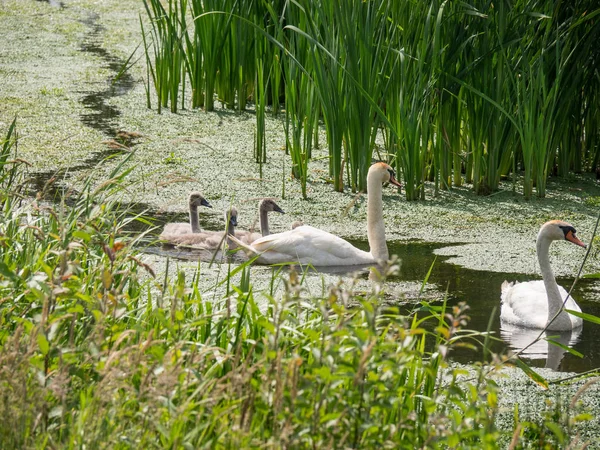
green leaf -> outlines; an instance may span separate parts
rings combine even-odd
[[[545,389],[548,389],[548,382],[546,379],[536,372],[519,358],[517,358],[516,363],[519,368],[536,383]]]
[[[37,339],[38,345],[43,355],[47,355],[49,350],[49,343],[46,337],[42,334],[38,334]]]
[[[0,262],[0,275],[1,275],[13,281],[14,282],[15,282],[20,279],[19,278],[4,262]]]
[[[422,283],[419,293],[420,296],[423,292],[430,277],[434,267],[435,263],[437,259],[437,255],[436,255]]]
[[[68,308],[67,312],[70,313],[78,313],[83,314],[85,311],[82,305],[81,304],[77,304],[73,306],[69,308]]]
[[[600,273],[595,273],[593,274],[587,274],[582,277],[582,278],[591,279],[600,279]]]
[[[567,312],[573,315],[581,318],[586,321],[598,324],[600,324],[600,317],[599,317],[581,312],[567,309],[564,310]]]
[[[549,338],[547,338],[546,341],[561,348],[562,349],[578,357],[583,358],[583,354],[559,342]]]
[[[89,242],[91,239],[91,235],[88,233],[82,230],[77,230],[72,233],[73,238],[74,237],[80,239],[86,242]]]
[[[565,441],[565,436],[559,425],[553,422],[548,421],[543,424],[557,437],[557,438],[560,443],[564,443]]]

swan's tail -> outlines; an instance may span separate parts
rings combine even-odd
[[[509,290],[513,287],[514,283],[512,282],[504,281],[501,286],[501,301],[504,302],[505,297]]]
[[[228,238],[240,248],[241,248],[248,257],[251,258],[255,257],[260,255],[260,253],[256,251],[256,249],[245,243],[233,235],[229,235]]]

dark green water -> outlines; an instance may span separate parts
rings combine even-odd
[[[449,304],[453,305],[463,301],[469,305],[470,329],[485,331],[492,315],[492,330],[496,336],[503,338],[501,342],[492,347],[497,351],[513,348],[519,348],[536,338],[539,332],[524,330],[517,332],[502,332],[500,325],[500,299],[501,285],[503,281],[527,281],[541,278],[534,275],[529,275],[471,270],[444,261],[449,258],[441,256],[435,257],[434,250],[446,246],[441,244],[421,243],[389,244],[390,253],[398,255],[402,261],[398,279],[409,281],[423,281],[435,258],[435,264],[428,282],[437,286],[440,291],[448,291]],[[526,360],[534,367],[549,367],[559,371],[570,372],[582,372],[600,367],[600,347],[597,343],[600,336],[600,326],[586,321],[580,333],[564,336],[557,336],[556,340],[573,348],[584,355],[583,359],[565,352],[545,342],[538,343],[530,352]],[[580,279],[572,294],[583,311],[600,317],[599,280]],[[461,362],[469,362],[481,360],[481,354],[466,350],[454,351],[453,358]],[[573,282],[572,278],[557,278],[558,283],[568,291]]]
[[[433,255],[435,250],[449,244],[413,242],[393,243],[388,242],[390,253],[398,256],[401,260],[399,274],[390,281],[408,281],[420,283],[425,279],[431,266],[435,262],[428,283],[435,286],[440,293],[448,292],[448,305],[454,305],[463,302],[468,303],[470,320],[467,328],[480,331],[486,331],[491,318],[491,331],[499,340],[490,346],[494,352],[505,352],[512,349],[519,350],[534,340],[540,331],[523,329],[517,330],[508,330],[501,328],[499,316],[501,286],[504,281],[527,281],[541,278],[534,275],[482,271],[469,269],[446,262],[449,257]],[[555,340],[574,349],[585,356],[580,358],[544,341],[539,342],[522,357],[533,367],[546,367],[563,372],[583,372],[600,367],[600,348],[596,343],[600,335],[600,326],[587,322],[578,332],[559,335],[555,332],[548,335]],[[598,280],[580,279],[572,293],[584,313],[600,316],[600,284]],[[152,253],[178,258],[195,260],[204,258],[200,254],[164,247],[153,247],[146,249]],[[450,356],[456,361],[468,363],[482,360],[482,352],[465,349],[454,349]],[[326,268],[325,272],[342,274],[348,272],[347,266],[337,268]],[[574,280],[567,278],[558,278],[559,284],[569,290]],[[368,242],[360,240],[350,240],[357,247],[368,250]],[[364,277],[368,277],[368,270],[365,270]]]

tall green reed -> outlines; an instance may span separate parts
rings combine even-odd
[[[383,74],[391,73],[399,56],[393,50],[396,31],[387,24],[393,7],[388,1],[376,1],[370,2],[354,1],[343,7],[335,4],[333,21],[338,25],[337,30],[340,36],[355,36],[351,39],[345,39],[341,42],[345,60],[344,64],[345,74],[343,87],[344,143],[345,156],[347,160],[347,169],[350,187],[354,192],[366,190],[366,176],[372,161],[372,156],[381,119],[376,108],[377,104],[381,105],[387,94],[390,82]]]
[[[344,125],[343,106],[344,100],[341,88],[344,78],[344,72],[339,63],[343,53],[340,43],[337,39],[331,11],[327,9],[328,5],[322,2],[299,2],[285,12],[289,24],[286,28],[292,33],[300,36],[293,42],[298,42],[306,52],[296,51],[293,46],[290,50],[300,62],[304,61],[311,66],[310,75],[314,81],[314,87],[318,95],[320,106],[317,110],[321,113],[327,134],[327,143],[329,151],[329,173],[333,180],[334,189],[341,192],[344,187],[342,168],[342,150]],[[305,25],[302,29],[296,26],[300,21]]]
[[[512,130],[510,121],[498,106],[511,111],[512,105],[506,103],[511,98],[508,94],[507,78],[509,69],[505,61],[507,55],[499,51],[510,37],[507,32],[511,19],[510,8],[504,3],[494,4],[487,2],[471,12],[469,22],[474,29],[469,45],[465,47],[465,59],[468,64],[458,76],[464,78],[471,88],[465,95],[466,131],[469,147],[468,178],[477,193],[488,194],[498,189],[500,177],[509,171],[512,154],[508,139]]]
[[[141,22],[147,66],[153,81],[158,100],[158,110],[169,105],[169,100],[171,112],[177,112],[177,104],[180,90],[184,89],[183,82],[184,61],[183,36],[185,28],[185,0],[180,7],[179,0],[169,0],[167,10],[160,1],[150,0],[144,0],[144,5],[151,24],[151,40],[148,44],[148,38]],[[152,54],[154,63],[149,52],[150,46],[153,50]],[[149,97],[148,98],[148,106],[150,106]]]
[[[153,3],[145,8],[152,19],[154,63],[146,56],[161,106],[179,90],[162,87],[163,79],[181,84],[184,77],[192,88],[192,106],[213,109],[215,92],[226,106],[243,109],[247,100],[264,88],[274,115],[278,111],[280,94],[295,95],[303,102],[290,99],[299,129],[322,118],[327,135],[330,169],[335,191],[343,190],[346,183],[354,190],[364,189],[365,178],[380,131],[385,135],[386,156],[403,174],[408,199],[424,199],[426,181],[435,181],[435,191],[462,183],[461,171],[477,193],[485,194],[498,190],[501,178],[512,173],[513,181],[522,170],[525,196],[530,197],[535,183],[537,195],[544,195],[546,180],[555,166],[559,175],[598,166],[598,113],[591,107],[600,86],[593,45],[599,34],[597,20],[600,9],[588,0],[573,4],[542,1],[469,4],[438,1],[423,3],[400,1],[351,2],[343,8],[328,0],[262,3],[247,1],[218,3],[181,0],[171,0],[168,10]],[[298,65],[298,80],[282,76],[282,68]],[[310,158],[310,139],[297,140],[302,153]],[[176,75],[177,66],[169,61],[183,59],[187,77]],[[187,29],[184,10],[193,16],[193,28]],[[298,172],[299,150],[294,150],[292,166]],[[261,45],[261,68],[258,69],[255,48]],[[261,70],[264,87],[253,87]],[[178,48],[174,40],[178,37],[186,42]],[[173,58],[164,49],[173,46]]]
[[[424,199],[425,193],[424,186],[430,154],[430,147],[433,137],[431,118],[433,107],[433,96],[437,75],[437,62],[439,58],[440,46],[439,36],[444,10],[444,4],[437,10],[435,1],[428,4],[421,2],[417,8],[407,3],[398,3],[394,5],[393,18],[394,22],[400,29],[400,61],[395,73],[389,76],[395,77],[386,104],[386,113],[394,131],[388,140],[390,147],[387,152],[396,154],[396,163],[403,174],[406,196],[408,200]]]
[[[0,142],[0,185],[2,189],[0,201],[9,200],[10,191],[13,187],[18,186],[20,182],[21,166],[27,163],[23,160],[18,159],[18,154],[17,149],[18,145],[17,120],[15,117],[9,126],[5,136]]]
[[[203,106],[206,111],[214,111],[214,98],[217,87],[219,72],[222,62],[222,55],[230,32],[231,14],[221,14],[221,2],[210,0],[206,1],[190,0],[190,9],[193,16],[194,43],[200,47],[203,62],[201,76],[197,73],[198,79],[195,85],[200,87],[203,97],[197,98],[204,103],[193,103],[193,107]],[[226,77],[224,72],[220,77]]]

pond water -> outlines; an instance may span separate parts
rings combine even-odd
[[[503,281],[527,281],[541,278],[534,275],[511,273],[504,273],[472,270],[446,262],[449,256],[435,256],[434,251],[439,248],[446,247],[449,244],[414,242],[388,243],[390,253],[398,256],[401,260],[399,273],[390,281],[406,281],[420,283],[425,279],[431,266],[435,262],[428,283],[435,286],[440,293],[448,292],[448,305],[455,305],[465,301],[469,306],[468,314],[471,319],[467,328],[480,331],[486,331],[491,320],[491,332],[500,339],[490,346],[494,352],[504,352],[510,350],[519,350],[534,341],[540,331],[521,329],[508,329],[500,325],[500,288]],[[574,349],[585,356],[580,358],[544,341],[540,341],[526,351],[522,358],[533,367],[544,367],[563,372],[583,372],[600,367],[600,349],[596,344],[600,331],[600,326],[586,322],[582,329],[565,333],[550,332],[548,337]],[[584,312],[600,317],[600,303],[598,299],[599,284],[597,280],[580,278],[572,294]],[[149,247],[146,251],[164,256],[194,260],[209,260],[212,256],[167,247]],[[459,362],[468,363],[482,360],[482,352],[465,349],[454,349],[450,357]],[[357,267],[326,268],[327,273],[341,273],[354,272]],[[573,282],[572,278],[558,278],[558,283],[568,290]],[[368,242],[360,240],[349,240],[357,247],[368,250]],[[368,277],[368,270],[365,270],[363,277]]]
[[[503,281],[526,281],[540,277],[520,274],[490,272],[471,270],[446,262],[447,257],[433,255],[435,250],[449,244],[442,244],[416,242],[388,243],[390,254],[397,254],[402,261],[396,280],[420,282],[424,279],[435,258],[437,259],[428,283],[435,285],[440,292],[448,292],[449,305],[453,305],[463,301],[469,305],[470,328],[485,332],[493,313],[491,331],[503,340],[492,345],[494,351],[522,348],[536,338],[538,333],[534,331],[501,329],[499,320],[500,288]],[[102,132],[111,139],[117,134],[116,120],[121,113],[107,102],[111,97],[123,95],[133,88],[134,82],[128,72],[120,73],[124,62],[106,52],[98,43],[102,28],[94,14],[84,21],[90,30],[81,46],[81,50],[98,56],[112,73],[104,89],[86,93],[81,100],[87,111],[80,117],[83,123]],[[600,331],[600,327],[586,322],[581,330],[574,334],[569,333],[558,336],[554,333],[555,339],[564,345],[568,345],[584,355],[584,358],[579,358],[543,341],[536,344],[524,356],[533,366],[550,368],[561,371],[583,372],[600,366],[600,350],[593,344]],[[596,281],[583,279],[579,281],[573,293],[583,311],[595,315],[600,315],[600,304],[597,293],[600,289]],[[148,247],[145,251],[175,258],[211,260],[213,255],[209,252],[202,254],[177,249],[160,247]],[[481,354],[466,350],[455,350],[452,357],[459,362],[472,362],[482,358]],[[120,150],[105,150],[69,170],[73,171],[88,167],[99,160]],[[222,224],[209,217],[201,217],[202,226],[208,229],[222,229]],[[52,175],[56,177],[55,173],[39,173],[34,184],[41,188]],[[172,220],[176,215],[156,214],[158,222]],[[357,247],[368,250],[367,241],[350,240]],[[348,267],[326,269],[330,273],[347,273]],[[559,283],[568,290],[573,279],[558,279]],[[177,215],[185,222],[188,216]],[[114,74],[120,74],[114,82]]]
[[[469,328],[480,331],[486,331],[493,313],[491,331],[503,340],[492,347],[496,351],[512,349],[519,350],[538,337],[539,331],[531,330],[501,328],[499,316],[500,312],[500,288],[503,281],[527,281],[541,278],[541,276],[472,270],[446,262],[448,257],[434,255],[434,250],[448,244],[413,243],[389,244],[390,253],[398,255],[402,260],[398,278],[407,281],[419,281],[424,279],[435,258],[435,263],[428,282],[437,286],[440,291],[448,293],[448,304],[453,305],[463,301],[469,305]],[[524,357],[533,367],[546,367],[565,372],[583,372],[600,367],[600,349],[596,343],[600,334],[600,326],[585,321],[583,328],[573,333],[560,334],[556,332],[548,333],[553,339],[576,350],[585,356],[580,358],[544,341],[539,342],[528,350]],[[577,283],[573,295],[584,313],[600,316],[600,303],[598,299],[598,280],[580,279]],[[453,358],[460,362],[470,362],[481,360],[482,354],[467,350],[454,351]],[[560,278],[556,280],[568,291],[573,282],[572,278]]]

